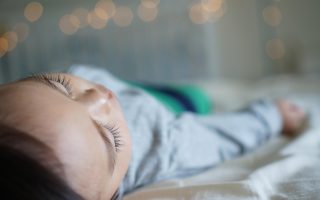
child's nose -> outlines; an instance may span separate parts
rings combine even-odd
[[[113,98],[113,94],[111,91],[100,85],[96,85],[98,86],[94,87],[84,90],[75,100],[83,104],[92,114],[96,115],[98,114],[109,113],[110,109],[110,99]]]
[[[100,84],[97,84],[95,85],[98,90],[106,96],[106,98],[110,99],[114,98],[114,95],[112,91]]]

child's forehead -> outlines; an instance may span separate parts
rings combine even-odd
[[[26,94],[24,93],[40,90],[46,90],[42,85],[32,81],[16,81],[14,82],[9,83],[1,85],[0,86],[0,97],[17,95],[22,94]]]
[[[58,92],[42,83],[33,81],[19,81],[15,82],[3,85],[0,86],[0,107],[2,105],[1,104],[16,103],[24,103],[24,101],[32,100],[35,101],[37,100],[52,99],[56,100],[56,96],[58,98],[62,95],[58,93]]]
[[[73,104],[66,98],[58,92],[55,92],[51,87],[44,86],[39,83],[33,82],[17,82],[11,84],[0,86],[0,122],[5,122],[9,124],[16,124],[16,126],[21,126],[29,124],[33,124],[30,122],[38,123],[37,126],[48,123],[48,121],[51,121],[52,125],[54,124],[52,120],[56,118],[61,118],[61,114],[67,113],[71,116],[75,112],[79,112],[79,109],[74,108],[76,105]]]

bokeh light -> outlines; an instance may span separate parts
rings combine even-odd
[[[221,0],[202,0],[201,2],[204,9],[205,9],[210,12],[215,12],[219,11],[222,7],[223,1]]]
[[[29,28],[27,24],[23,23],[19,23],[15,25],[13,29],[15,33],[16,31],[18,38],[19,43],[20,42],[22,42],[28,37],[29,33]]]
[[[59,24],[60,29],[64,34],[69,35],[71,35],[77,32],[77,31],[80,26],[80,22],[78,18],[74,15],[65,15],[60,19]]]
[[[193,5],[192,5],[189,12],[189,16],[192,22],[196,24],[202,24],[206,23],[209,19],[209,13],[205,11],[202,5],[200,4],[195,4]]]
[[[94,9],[95,15],[98,15],[96,16],[103,20],[108,20],[109,18],[109,16],[107,12],[103,9],[99,7],[97,7]]]
[[[160,1],[161,0],[141,0],[141,3],[144,7],[149,8],[156,8],[158,5]]]
[[[114,16],[116,12],[116,7],[114,3],[110,0],[101,0],[97,2],[95,6],[95,11],[98,16],[103,19],[105,19],[110,18]]]
[[[226,10],[226,6],[222,6],[221,8],[214,12],[211,12],[209,15],[209,21],[214,22],[218,20],[225,14]],[[222,4],[225,5],[227,4]]]
[[[271,26],[277,26],[281,23],[282,19],[282,15],[281,12],[278,7],[272,6],[268,6],[263,10],[262,14],[265,22]]]
[[[119,7],[118,7],[114,16],[113,19],[116,25],[120,26],[121,27],[129,26],[132,22],[133,18],[133,14],[130,8],[123,6]]]
[[[83,8],[78,8],[74,10],[72,14],[73,15],[77,17],[79,21],[79,27],[82,28],[88,25],[88,21],[87,20],[89,12],[87,9]]]
[[[35,22],[36,21],[42,16],[43,12],[43,6],[38,2],[31,2],[25,7],[24,14],[25,18],[29,21],[31,22]]]
[[[88,22],[91,27],[95,29],[102,29],[107,25],[108,19],[107,17],[106,19],[100,18],[100,16],[94,11],[90,11],[92,12],[89,12],[88,18]]]
[[[3,35],[3,39],[4,37],[7,41],[8,45],[7,51],[12,51],[16,46],[18,42],[18,37],[16,33],[12,31],[8,32],[7,32]]]
[[[227,8],[226,1],[224,0],[202,0],[201,2],[193,4],[190,8],[189,13],[189,17],[192,22],[196,24],[203,24],[207,22],[214,22],[221,18],[225,13]]]
[[[0,37],[0,57],[4,56],[8,50],[9,45],[8,42],[4,37]]]
[[[277,38],[273,39],[271,39],[271,40],[267,42],[266,49],[266,51],[268,55],[271,59],[278,59],[282,58],[285,54],[285,46],[282,40]]]
[[[157,16],[158,12],[158,11],[157,7],[152,8],[146,7],[142,4],[140,4],[138,8],[138,15],[140,18],[142,20],[146,22],[150,22],[155,20]]]

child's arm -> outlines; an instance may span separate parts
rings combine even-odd
[[[193,170],[200,171],[205,168],[214,166],[226,160],[230,159],[254,149],[261,145],[272,137],[284,132],[288,135],[298,130],[305,118],[305,114],[302,109],[285,100],[269,101],[260,100],[252,104],[247,108],[238,112],[223,114],[219,114],[208,116],[198,116],[191,114],[186,114],[177,119],[171,130],[172,137],[171,142],[174,150],[172,154],[172,165],[177,167],[175,173],[182,174]]]
[[[139,113],[151,113],[142,120],[136,120],[134,124],[137,129],[133,133],[133,158],[125,182],[125,188],[129,191],[134,188],[162,180],[179,177],[184,177],[201,172],[218,164],[255,148],[263,143],[271,137],[279,134],[283,128],[283,124],[294,122],[295,116],[298,114],[291,108],[290,104],[279,101],[275,103],[270,101],[259,101],[254,103],[248,108],[237,112],[225,114],[215,114],[207,116],[200,116],[190,113],[186,113],[178,117],[174,117],[160,106],[158,107],[150,101],[139,109]],[[158,108],[158,112],[152,111],[151,107]]]
[[[174,149],[173,162],[181,162],[180,167],[186,170],[194,168],[205,167],[211,167],[224,161],[235,157],[251,150],[262,144],[270,138],[277,135],[282,131],[283,123],[282,115],[279,111],[277,104],[270,101],[257,101],[247,108],[237,112],[219,114],[215,114],[207,116],[199,116],[191,114],[185,114],[175,120],[170,131],[171,133],[171,140],[170,142]]]

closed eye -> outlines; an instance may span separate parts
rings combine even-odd
[[[119,131],[119,130],[120,129],[113,124],[109,124],[111,123],[105,124],[97,121],[95,122],[105,130],[109,132],[110,132],[113,137],[113,140],[115,151],[118,152],[121,150],[121,146],[123,145],[121,138],[121,135]],[[109,140],[108,136],[107,136],[104,134],[103,138]]]
[[[109,157],[110,157],[109,162],[109,168],[112,175],[113,172],[115,167],[116,157],[116,152],[114,147],[113,149],[113,143],[111,142],[109,137],[107,137],[104,127],[101,124],[101,123],[95,120],[92,120],[98,131],[105,144]]]
[[[32,75],[22,80],[30,80],[37,81],[43,83],[48,86],[69,97],[73,96],[71,95],[73,94],[70,80],[64,75],[60,74],[34,74],[36,75]],[[60,84],[63,88],[60,87],[56,84]]]

